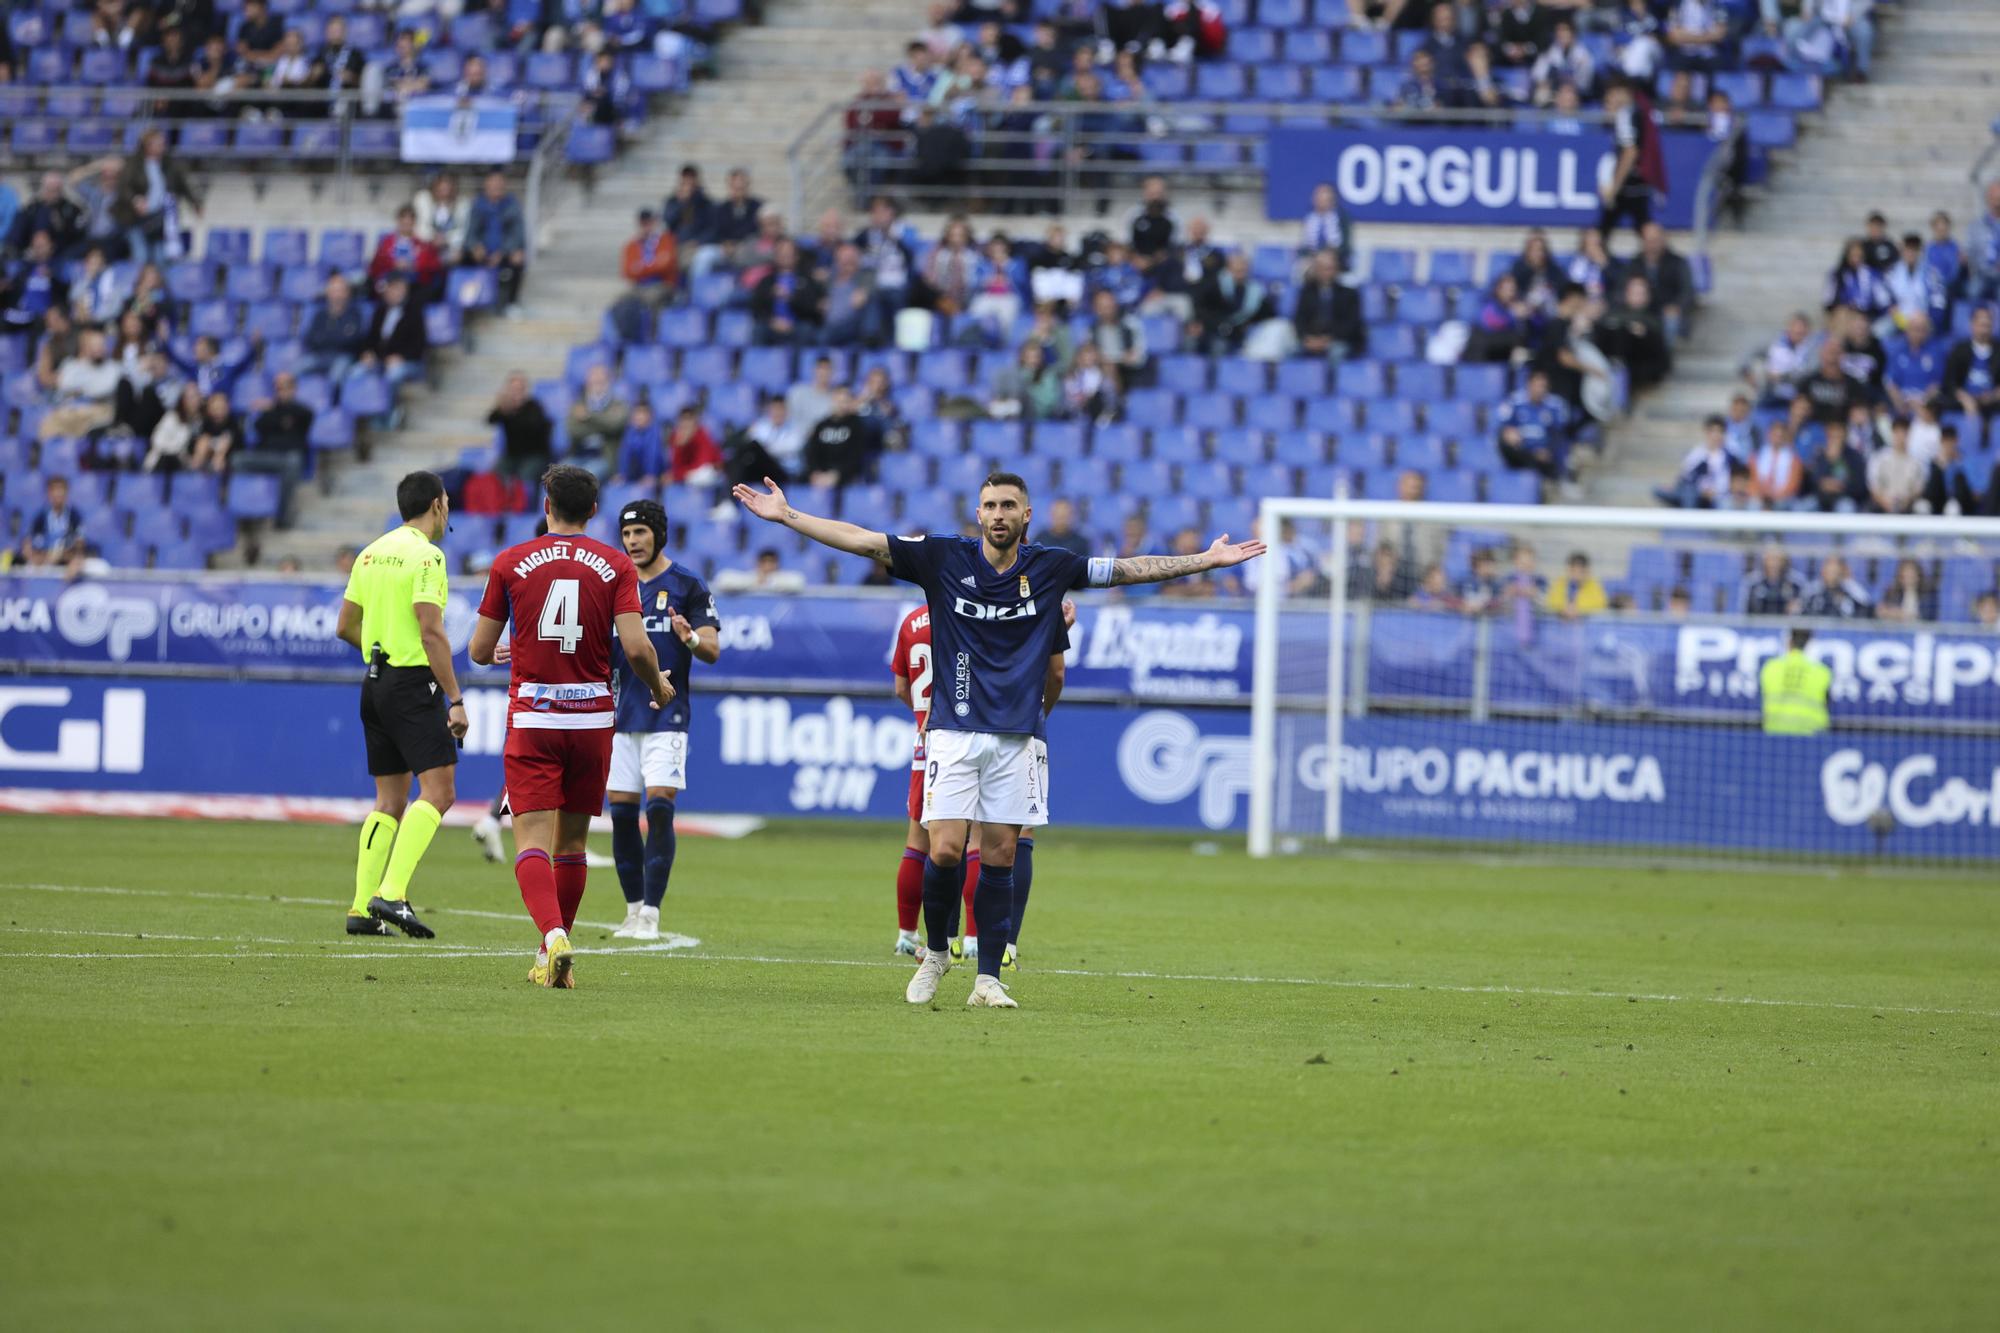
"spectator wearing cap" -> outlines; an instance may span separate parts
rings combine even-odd
[[[371,285],[379,294],[391,274],[401,274],[420,291],[442,291],[443,263],[436,246],[418,235],[416,208],[407,204],[396,210],[394,230],[379,241],[367,271]]]
[[[520,317],[519,294],[527,260],[527,242],[524,213],[519,199],[510,191],[504,172],[495,169],[486,176],[480,197],[472,204],[465,249],[465,262],[495,271],[500,297],[509,318]]]

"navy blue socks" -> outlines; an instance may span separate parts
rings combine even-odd
[[[663,901],[671,874],[677,846],[674,824],[675,805],[672,799],[656,797],[648,800],[646,808],[647,826],[643,856],[643,901],[647,907],[657,909]],[[620,871],[622,879],[623,869],[621,860]]]
[[[1009,938],[1009,920],[1013,907],[1015,888],[1015,872],[1013,866],[1001,867],[983,861],[974,896],[973,911],[975,920],[980,923],[982,942],[988,945],[980,950],[978,965],[980,974],[998,977],[1005,952],[1004,941]]]
[[[644,853],[639,824],[639,805],[619,802],[609,805],[613,829],[613,857],[623,896],[628,904],[638,904],[643,896]]]
[[[948,951],[955,931],[958,901],[960,896],[962,869],[959,865],[944,867],[927,857],[924,867],[923,898],[923,918],[927,950]]]
[[[1013,873],[1012,908],[1009,941],[1017,945],[1029,897],[1033,874],[1033,858],[1034,844],[1032,838],[1022,837],[1017,841]]]

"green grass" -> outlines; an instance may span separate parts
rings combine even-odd
[[[3,818],[0,899],[0,1292],[11,1328],[875,1329],[944,1323],[1042,1329],[1990,1329],[2000,1322],[2000,902],[1990,881],[1383,859],[1252,863],[1171,840],[1053,831],[1041,851],[1017,1013],[965,1010],[966,973],[949,975],[936,1009],[910,1009],[890,950],[897,833],[884,827],[780,827],[737,843],[685,838],[665,924],[704,942],[690,955],[586,954],[575,993],[532,990],[523,980],[531,937],[510,878],[448,829],[420,874],[418,904],[436,911],[437,943],[350,941],[339,933],[353,834],[336,828]],[[613,877],[597,871],[584,919],[616,917]]]

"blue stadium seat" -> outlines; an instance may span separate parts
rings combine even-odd
[[[325,277],[316,265],[303,262],[286,266],[279,271],[278,295],[283,301],[298,305],[308,306],[320,299],[323,292]]]
[[[740,353],[737,374],[739,379],[769,394],[784,394],[797,380],[792,349],[785,347],[751,347]],[[807,429],[818,423],[799,423]]]
[[[340,132],[336,125],[324,123],[307,123],[293,128],[290,137],[290,152],[297,158],[308,160],[328,160],[340,156]]]
[[[1420,361],[1396,365],[1394,376],[1396,396],[1406,400],[1425,403],[1434,403],[1446,397],[1444,368]]]
[[[721,350],[708,347],[710,331],[708,311],[690,306],[670,307],[661,313],[659,324],[659,340],[669,346],[710,350]]]
[[[565,364],[565,377],[571,384],[581,385],[589,369],[596,367],[614,368],[617,361],[617,349],[602,343],[593,343],[573,347],[567,352]]]
[[[349,145],[351,154],[359,160],[396,159],[400,157],[400,133],[397,125],[358,120],[350,129]]]
[[[205,336],[223,339],[234,334],[236,326],[236,309],[229,301],[214,299],[195,302],[190,308],[188,330],[195,337]]]
[[[1130,423],[1113,423],[1099,426],[1092,432],[1090,448],[1092,457],[1108,462],[1121,463],[1139,459],[1143,453],[1143,436],[1138,426]]]
[[[1399,437],[1396,444],[1394,461],[1398,469],[1414,469],[1427,472],[1444,468],[1446,464],[1446,452],[1443,440],[1432,434],[1408,434]]]
[[[365,237],[359,230],[327,230],[321,234],[319,260],[325,268],[344,271],[361,268],[366,262]]]
[[[1184,493],[1157,497],[1148,504],[1146,517],[1155,542],[1164,550],[1182,529],[1195,529],[1198,533],[1202,526],[1202,502],[1195,494]],[[1202,537],[1203,546],[1207,544],[1208,538]]]
[[[906,492],[922,489],[930,484],[932,475],[931,460],[915,452],[903,450],[886,453],[879,459],[878,472],[881,482],[895,491]]]
[[[1401,249],[1377,248],[1370,253],[1368,275],[1370,283],[1401,284],[1415,282],[1417,267],[1415,251]]]
[[[1310,399],[1323,396],[1329,392],[1330,372],[1328,364],[1323,360],[1298,358],[1277,363],[1274,388],[1280,393],[1299,398]]]
[[[344,408],[336,407],[318,411],[309,435],[309,443],[315,451],[326,450],[344,450],[353,448],[355,437],[352,414]]]
[[[1287,394],[1264,393],[1248,398],[1244,406],[1244,424],[1252,429],[1268,432],[1290,431],[1296,426],[1298,417],[1298,401]]]
[[[694,305],[704,310],[720,309],[730,304],[736,295],[737,284],[732,272],[712,271],[702,275],[689,284],[689,298]]]
[[[1336,392],[1349,399],[1368,399],[1384,397],[1386,393],[1384,369],[1379,361],[1368,359],[1344,361],[1338,366],[1335,375]]]
[[[1387,35],[1379,32],[1361,29],[1348,29],[1341,34],[1340,56],[1343,63],[1352,66],[1384,65],[1390,62],[1390,50]]]
[[[1147,64],[1142,73],[1142,80],[1154,97],[1163,101],[1185,100],[1192,91],[1187,67],[1161,62]]]
[[[1265,64],[1254,67],[1253,73],[1255,96],[1261,100],[1288,103],[1303,99],[1305,81],[1301,67],[1289,64]]]
[[[178,133],[176,146],[179,153],[191,157],[215,155],[226,151],[228,144],[228,128],[226,122],[197,120],[184,123]]]
[[[1368,99],[1368,81],[1365,69],[1355,66],[1320,63],[1310,66],[1311,93],[1314,100],[1340,105],[1353,105],[1363,103]]]
[[[1260,23],[1271,28],[1284,29],[1302,27],[1308,23],[1307,10],[1307,0],[1258,0],[1258,18]]]
[[[1151,434],[1150,458],[1167,463],[1183,465],[1202,461],[1205,456],[1202,430],[1193,426],[1184,425],[1156,429]]]
[[[1312,466],[1322,464],[1329,460],[1325,436],[1317,431],[1296,429],[1275,433],[1272,443],[1272,463],[1288,467]]]
[[[1449,317],[1444,288],[1431,286],[1412,286],[1404,289],[1396,305],[1396,318],[1403,323],[1424,328],[1435,325]]]
[[[1336,435],[1354,426],[1356,408],[1353,398],[1344,391],[1340,395],[1306,399],[1302,425],[1307,429],[1325,435]]]
[[[1284,34],[1283,47],[1283,59],[1293,64],[1307,67],[1329,65],[1333,62],[1333,44],[1330,30],[1320,26],[1296,27]]]
[[[1227,37],[1225,55],[1228,60],[1239,63],[1256,64],[1268,62],[1277,58],[1278,46],[1278,35],[1265,28],[1247,28],[1230,32]]]
[[[66,138],[66,148],[69,153],[79,156],[98,156],[110,153],[117,141],[117,130],[111,122],[97,120],[71,122]]]
[[[267,228],[263,235],[262,259],[265,264],[277,266],[281,273],[287,268],[308,266],[310,262],[310,233],[306,228]]]
[[[1174,489],[1170,465],[1160,460],[1144,460],[1121,465],[1119,486],[1124,492],[1141,499],[1173,493]]]
[[[1188,424],[1202,430],[1232,430],[1237,423],[1237,398],[1232,394],[1220,392],[1192,394],[1186,401],[1185,419]]]
[[[1762,105],[1765,99],[1764,92],[1765,79],[1762,73],[1750,70],[1718,72],[1712,76],[1712,87],[1728,96],[1736,110],[1747,112]]]
[[[1184,464],[1181,469],[1180,492],[1193,496],[1209,496],[1234,494],[1238,491],[1234,468],[1227,462],[1219,460]]]
[[[170,511],[178,517],[214,509],[220,505],[220,479],[213,474],[182,471],[173,478],[168,498]]]
[[[1035,453],[1059,459],[1074,459],[1082,456],[1085,450],[1085,433],[1082,423],[1074,421],[1043,421],[1033,427],[1032,444]]]
[[[927,352],[920,358],[917,375],[918,381],[942,393],[961,393],[972,384],[969,359],[964,351],[947,348]]]
[[[963,422],[936,420],[914,425],[910,436],[912,447],[931,457],[944,461],[950,461],[964,454],[966,446],[966,432]]]
[[[1172,352],[1160,357],[1157,363],[1158,380],[1172,385],[1184,392],[1199,392],[1210,388],[1214,370],[1207,358],[1196,354],[1184,352]]]
[[[275,285],[270,268],[266,265],[245,260],[229,260],[225,276],[224,293],[229,300],[240,302],[265,301],[275,296]]]
[[[253,158],[276,158],[284,152],[286,132],[284,125],[272,122],[241,122],[236,126],[233,137],[232,150],[235,156]]]
[[[991,461],[974,454],[964,453],[938,460],[937,472],[939,484],[957,495],[975,495],[984,478],[991,469]]]
[[[621,374],[627,381],[649,388],[665,384],[673,375],[668,349],[657,345],[639,345],[624,349]]]
[[[988,421],[972,422],[969,431],[969,446],[974,453],[988,460],[1008,460],[1025,465],[1025,430],[1019,421]]]
[[[1295,251],[1286,246],[1263,244],[1257,246],[1252,253],[1251,276],[1254,281],[1270,284],[1282,284],[1290,282],[1296,263]]]
[[[1176,425],[1179,405],[1178,395],[1172,390],[1160,388],[1135,389],[1126,398],[1126,413],[1128,420],[1141,427],[1155,428]]]
[[[1431,253],[1427,281],[1434,285],[1463,286],[1474,282],[1476,259],[1472,252],[1463,250],[1439,250]]]
[[[360,371],[345,382],[341,395],[341,405],[356,417],[370,417],[386,415],[394,406],[393,396],[386,380],[380,375],[371,371]]]
[[[1243,67],[1232,64],[1205,64],[1195,67],[1195,96],[1202,101],[1227,101],[1244,100],[1247,90],[1247,82]]]
[[[1504,364],[1460,364],[1453,372],[1453,396],[1459,400],[1478,403],[1497,402],[1505,397],[1509,389],[1509,370]]]
[[[1439,470],[1428,473],[1426,498],[1437,503],[1467,504],[1477,502],[1477,476],[1469,471],[1457,470]]]
[[[1388,361],[1408,361],[1417,358],[1421,352],[1417,331],[1408,325],[1390,325],[1371,328],[1368,334],[1369,356]]]
[[[1433,433],[1457,439],[1463,439],[1479,433],[1475,404],[1462,400],[1442,400],[1430,398],[1425,400],[1427,429]]]
[[[1486,498],[1489,503],[1530,505],[1540,503],[1540,478],[1532,472],[1504,471],[1486,474]]]
[[[527,57],[522,73],[522,81],[527,88],[545,91],[561,91],[569,88],[576,80],[575,60],[567,53],[536,52]]]
[[[168,265],[165,271],[164,278],[169,295],[177,302],[185,304],[207,299],[213,294],[215,286],[214,272],[208,265],[194,261],[185,261]]]
[[[427,338],[432,348],[456,346],[460,339],[462,318],[458,307],[448,303],[441,303],[425,307],[423,312]]]
[[[1270,371],[1265,363],[1237,357],[1222,359],[1215,367],[1215,388],[1219,391],[1246,398],[1267,392],[1270,386]],[[1184,390],[1190,387],[1177,378],[1163,377]]]
[[[695,385],[718,387],[734,380],[734,357],[728,349],[710,346],[695,346],[683,356],[680,371],[682,378]]]
[[[1350,467],[1336,464],[1302,469],[1297,493],[1304,496],[1322,498],[1335,496],[1342,485],[1346,486],[1350,496],[1360,496],[1360,488],[1356,483],[1358,474]]]
[[[724,346],[742,348],[749,347],[754,339],[754,321],[747,310],[725,310],[716,317],[713,338]]]
[[[1818,75],[1798,73],[1778,73],[1772,77],[1768,104],[1773,108],[1794,111],[1818,110],[1822,103],[1822,82]]]
[[[281,496],[281,480],[277,476],[264,474],[240,474],[232,478],[229,492],[228,513],[238,520],[271,519],[277,517]]]
[[[566,159],[571,165],[592,166],[608,162],[615,156],[616,144],[613,128],[607,126],[584,124],[572,127],[565,152]]]

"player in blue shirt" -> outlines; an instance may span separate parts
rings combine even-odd
[[[797,511],[768,477],[765,491],[738,484],[732,494],[751,512],[837,550],[877,560],[895,576],[923,588],[930,609],[934,677],[928,729],[922,812],[932,845],[923,888],[927,952],[905,994],[910,1003],[929,1004],[952,961],[948,950],[951,909],[970,824],[981,824],[981,870],[974,901],[975,918],[985,922],[1007,921],[1012,909],[1017,841],[1023,829],[1048,821],[1046,751],[1036,745],[1048,665],[1062,634],[1061,601],[1071,589],[1159,582],[1237,565],[1264,553],[1263,542],[1229,543],[1226,534],[1198,555],[1085,558],[1061,549],[1022,544],[1033,515],[1025,482],[1014,474],[995,471],[983,482],[978,499],[979,538],[948,536],[895,537]],[[997,977],[1005,954],[989,947],[978,957],[979,976],[967,1004],[977,1007],[1018,1007]]]
[[[713,597],[700,577],[666,558],[667,515],[660,503],[644,498],[626,505],[619,513],[620,542],[637,569],[643,622],[675,696],[665,707],[653,708],[649,691],[627,667],[622,647],[614,643],[612,659],[617,690],[617,710],[607,797],[612,817],[614,862],[629,910],[615,935],[649,942],[660,938],[659,913],[675,858],[674,801],[685,786],[690,704],[687,676],[694,658],[711,665],[720,658],[719,627]],[[642,839],[639,820],[643,792],[647,828]]]

